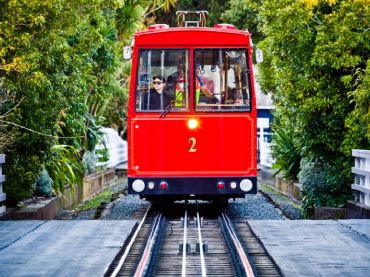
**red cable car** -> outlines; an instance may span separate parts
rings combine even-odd
[[[171,28],[164,24],[150,26],[146,31],[137,32],[134,37],[131,83],[128,110],[128,192],[149,200],[164,199],[224,199],[240,197],[257,192],[257,137],[256,130],[257,116],[252,66],[250,35],[247,31],[236,30],[234,26],[226,24],[217,24],[213,28],[205,27],[205,11],[198,12],[177,12],[181,27]],[[185,16],[197,15],[201,19],[197,21],[185,21]]]

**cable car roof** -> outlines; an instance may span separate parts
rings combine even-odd
[[[180,47],[192,46],[199,47],[203,46],[208,47],[216,46],[239,47],[250,45],[250,33],[246,31],[234,29],[232,25],[226,24],[218,24],[213,27],[173,27],[171,28],[164,24],[158,24],[158,26],[155,25],[147,30],[135,33],[135,46],[144,46],[148,47],[153,46]]]

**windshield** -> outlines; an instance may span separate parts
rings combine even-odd
[[[189,65],[188,50],[176,49],[162,49],[160,50],[152,49],[139,50],[137,83],[136,88],[136,102],[135,100],[136,111],[152,111],[159,112],[171,109],[175,111],[183,111],[189,109],[189,95],[188,91],[189,75]]]
[[[194,70],[195,82],[194,86],[196,111],[251,111],[251,106],[249,69],[246,49],[199,49],[195,51],[195,65]]]

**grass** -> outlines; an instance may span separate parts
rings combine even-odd
[[[102,192],[96,195],[82,205],[76,208],[76,211],[79,212],[88,210],[92,209],[97,208],[103,203],[111,202],[110,201],[111,197],[113,193],[111,190],[107,189]]]
[[[303,210],[301,206],[295,202],[289,197],[288,197],[277,190],[275,189],[271,186],[267,184],[261,184],[260,183],[259,188],[262,192],[267,194],[271,196],[274,196],[282,201],[286,202],[286,203],[302,212]],[[279,204],[278,202],[277,204]]]

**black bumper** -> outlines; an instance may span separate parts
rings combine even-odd
[[[178,199],[182,195],[184,199],[189,196],[197,198],[214,197],[220,196],[221,197],[228,197],[232,198],[237,197],[244,197],[245,194],[257,194],[257,177],[253,176],[239,176],[237,177],[193,177],[179,178],[175,177],[169,178],[128,178],[128,194],[138,194],[143,197],[154,196],[176,196]],[[239,184],[244,179],[249,179],[253,185],[251,190],[247,192],[243,191],[239,188]],[[145,182],[145,189],[141,192],[134,191],[132,187],[133,182],[139,179]],[[167,182],[167,188],[163,190],[160,186],[161,182]],[[237,186],[234,190],[230,186],[230,182],[236,182]],[[148,186],[149,181],[154,183],[154,188],[149,190]],[[218,182],[223,182],[225,185],[223,189],[218,188]]]

